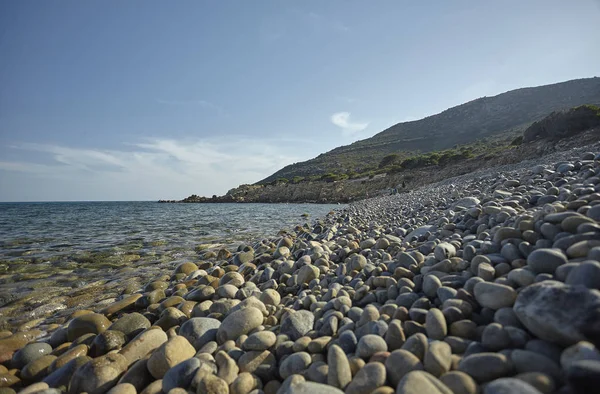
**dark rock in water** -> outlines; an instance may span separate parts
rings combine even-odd
[[[52,352],[52,347],[46,343],[39,342],[37,343],[32,343],[27,345],[15,353],[12,359],[11,364],[11,368],[22,369],[26,365],[31,362],[43,356]]]
[[[514,306],[514,310],[517,316],[526,328],[539,338],[563,346],[568,346],[583,340],[587,340],[597,345],[600,341],[600,291],[588,289],[582,286],[569,286],[560,282],[547,280],[524,288],[519,294]]]
[[[2,292],[1,294],[0,292],[0,307],[2,307],[18,299],[19,297],[17,294],[13,293],[6,292]]]

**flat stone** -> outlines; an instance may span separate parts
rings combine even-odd
[[[172,389],[178,387],[185,388],[189,387],[198,369],[200,368],[201,362],[198,358],[192,357],[175,365],[166,372],[162,380],[162,389],[166,394]]]
[[[77,317],[70,322],[67,331],[68,340],[72,342],[81,336],[89,333],[98,334],[106,330],[112,324],[103,314],[91,313]]]
[[[585,393],[590,392],[589,389],[599,387],[600,383],[600,362],[593,360],[581,360],[573,363],[567,371],[567,381],[570,387],[577,393]]]
[[[387,345],[384,339],[380,336],[372,334],[368,334],[363,336],[358,342],[356,350],[356,355],[361,358],[366,359],[370,358],[374,353],[380,352],[387,351]]]
[[[86,392],[89,394],[98,394],[105,393],[117,383],[119,377],[127,369],[127,360],[123,355],[116,353],[111,353],[92,360],[77,369],[74,374],[69,385],[69,393],[77,393]]]
[[[600,289],[600,263],[596,261],[584,261],[571,270],[567,276],[565,283],[569,285],[581,285],[586,287],[590,289]]]
[[[434,376],[439,377],[450,370],[452,359],[452,353],[450,345],[448,343],[440,341],[432,341],[429,345],[427,352],[424,359],[424,369]]]
[[[508,375],[511,373],[512,367],[511,363],[505,355],[498,353],[488,353],[484,352],[482,353],[472,354],[462,359],[459,364],[458,370],[466,373],[479,383],[488,382]]]
[[[149,328],[151,325],[150,321],[144,316],[142,314],[135,312],[126,314],[121,317],[111,325],[108,329],[110,330],[123,332],[129,339],[133,338],[144,330]]]
[[[131,384],[127,383],[119,383],[111,389],[109,390],[107,394],[137,394],[137,391],[135,387]]]
[[[513,305],[517,297],[517,294],[514,289],[508,286],[496,283],[480,282],[475,285],[474,290],[475,299],[482,307],[486,307],[495,310],[505,307],[509,307]]]
[[[441,310],[433,308],[428,311],[426,316],[425,325],[427,336],[431,339],[439,340],[443,340],[446,335],[448,330],[445,318]]]
[[[327,363],[329,367],[327,378],[327,384],[338,388],[343,389],[351,382],[352,376],[348,359],[342,348],[337,345],[331,345],[328,350]]]
[[[396,389],[396,394],[454,394],[451,390],[439,380],[432,375],[424,371],[411,371],[400,381]]]
[[[274,332],[268,331],[259,331],[249,336],[243,344],[241,349],[248,351],[263,351],[268,349],[272,347],[276,342],[277,337]]]
[[[159,347],[168,340],[166,333],[160,329],[148,329],[137,336],[128,343],[120,352],[127,360],[129,365],[141,359]]]
[[[423,365],[417,356],[406,350],[399,349],[391,352],[385,363],[388,379],[395,388],[402,378],[411,371],[419,370],[423,370]]]
[[[226,382],[222,379],[214,375],[208,375],[199,382],[198,386],[197,391],[204,394],[219,394],[228,393],[229,387]]]
[[[568,370],[569,368],[574,362],[586,360],[593,360],[600,361],[600,352],[591,342],[581,341],[563,350],[560,359],[560,365],[564,370]]]
[[[512,394],[516,393],[523,394],[542,394],[536,388],[527,383],[522,380],[514,378],[502,378],[494,381],[485,386],[484,394]]]
[[[318,279],[320,272],[318,267],[309,264],[302,267],[298,272],[298,282],[299,284],[303,284],[308,283],[314,279]]]
[[[315,317],[312,312],[305,310],[300,310],[295,312],[291,312],[283,319],[281,324],[280,333],[288,336],[290,340],[294,341],[303,336],[311,330],[313,329]]]
[[[551,377],[556,381],[560,381],[562,378],[562,373],[560,367],[554,361],[543,355],[538,354],[531,351],[519,349],[516,349],[511,352],[511,360],[515,368],[518,373],[535,372],[543,373]]]
[[[155,380],[148,370],[147,365],[148,359],[146,358],[140,360],[136,362],[131,366],[128,369],[118,382],[118,384],[122,384],[126,383],[130,384],[134,386],[138,392],[140,392]]]
[[[264,350],[266,351],[249,351],[242,355],[238,360],[238,364],[240,372],[248,372],[258,377],[263,381],[267,381],[277,373],[277,361],[274,355],[270,351]]]
[[[21,371],[20,377],[25,380],[34,381],[38,381],[42,379],[48,375],[52,371],[51,368],[52,364],[57,358],[56,356],[47,354],[41,357],[37,358],[26,365]]]
[[[107,330],[95,336],[92,343],[90,347],[89,354],[93,357],[97,357],[105,354],[113,350],[119,350],[127,342],[127,338],[123,332],[114,330]]]
[[[345,391],[346,394],[355,394],[370,393],[379,387],[384,386],[386,379],[386,369],[382,363],[376,362],[369,362],[362,368],[359,371],[354,377],[351,382],[347,387]]]
[[[276,393],[278,394],[344,394],[344,392],[339,389],[332,386],[314,382],[303,381],[299,383],[290,385],[286,387],[282,386],[281,390]]]
[[[126,297],[121,300],[114,303],[102,309],[100,313],[101,313],[109,317],[115,314],[123,311],[135,305],[135,303],[138,299],[142,297],[142,294],[133,294]]]
[[[547,280],[527,287],[520,292],[513,309],[520,320],[526,328],[539,338],[564,346],[569,346],[589,338],[595,338],[600,325],[600,291],[588,289],[582,286],[569,286],[560,282]]]
[[[549,249],[543,248],[533,251],[527,258],[527,263],[529,267],[535,274],[546,273],[553,274],[558,267],[569,262],[565,254],[559,249]]]
[[[294,353],[289,356],[282,361],[279,368],[279,373],[282,379],[285,379],[292,375],[300,373],[308,368],[312,361],[310,354],[305,352],[297,352],[299,353]]]
[[[223,343],[228,340],[235,340],[240,336],[248,333],[259,326],[263,323],[263,313],[258,309],[254,307],[247,307],[247,308],[235,311],[227,316],[220,325],[217,332],[217,339],[219,343]]]
[[[53,388],[63,387],[66,389],[75,371],[80,367],[88,362],[92,360],[92,358],[85,356],[81,356],[71,360],[45,377],[43,381]]]
[[[198,350],[207,343],[216,340],[218,330],[221,324],[219,320],[211,318],[201,317],[191,318],[181,325],[178,335],[185,337],[194,347],[197,351]]]
[[[31,343],[25,346],[16,352],[13,356],[11,363],[11,368],[22,369],[26,365],[31,362],[43,356],[52,352],[52,348],[49,344],[42,342],[37,342],[35,343]]]
[[[196,351],[186,338],[178,335],[170,339],[153,352],[148,361],[147,368],[155,379],[162,379],[168,370],[179,363],[184,361],[194,356]]]
[[[552,378],[542,373],[536,372],[528,372],[526,373],[518,374],[513,377],[529,384],[535,388],[539,391],[544,394],[550,394],[555,392],[555,384]]]
[[[459,371],[453,371],[446,373],[439,378],[441,382],[451,389],[454,394],[477,394],[479,391],[477,383],[468,375],[466,373]]]

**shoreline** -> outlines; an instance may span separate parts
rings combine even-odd
[[[262,185],[242,185],[232,189],[222,196],[203,197],[196,195],[189,196],[182,200],[158,200],[161,203],[283,203],[346,204],[374,197],[378,197],[393,194],[394,190],[401,194],[432,184],[460,175],[468,176],[472,173],[491,170],[506,165],[515,165],[528,160],[545,160],[546,157],[593,144],[600,139],[600,128],[595,127],[571,136],[555,139],[544,139],[532,141],[514,147],[493,158],[479,157],[441,166],[436,165],[406,170],[392,174],[380,174],[370,178],[339,180],[330,182],[324,181],[306,181],[298,183],[285,183]]]
[[[359,201],[316,220],[314,224],[242,245],[232,255],[208,250],[195,261],[169,261],[142,273],[128,267],[111,273],[106,282],[82,288],[76,297],[103,298],[84,312],[47,300],[35,316],[24,316],[19,333],[0,332],[0,362],[16,371],[13,379],[0,372],[16,389],[37,382],[70,391],[104,392],[111,388],[167,391],[174,388],[237,393],[300,393],[308,391],[323,393],[405,393],[416,386],[427,392],[450,393],[450,388],[462,387],[468,392],[494,389],[533,393],[576,392],[599,368],[598,337],[586,327],[599,327],[600,276],[600,143],[574,149],[536,159],[445,179],[405,193]],[[71,368],[56,367],[68,347],[81,350],[62,364]],[[27,373],[45,357],[48,364],[33,377]]]

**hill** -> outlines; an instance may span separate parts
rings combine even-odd
[[[509,139],[522,135],[523,131],[552,112],[587,104],[600,104],[600,78],[594,77],[535,87],[517,89],[491,97],[483,97],[449,109],[437,114],[415,121],[399,123],[369,138],[336,148],[313,159],[287,166],[257,183],[264,184],[280,179],[317,178],[325,175],[354,177],[376,170],[384,157],[394,154],[394,160],[411,158],[425,152],[442,151],[461,145],[482,142],[484,146],[492,145],[495,139]]]

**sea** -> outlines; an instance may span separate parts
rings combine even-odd
[[[39,278],[54,274],[58,271],[71,271],[80,267],[93,268],[100,265],[115,269],[132,261],[149,260],[169,261],[197,255],[204,250],[224,248],[234,251],[236,246],[276,235],[281,230],[291,230],[297,225],[310,224],[334,210],[343,209],[344,205],[308,204],[240,204],[233,203],[211,204],[195,203],[191,204],[147,202],[42,202],[38,203],[0,203],[0,284]]]

